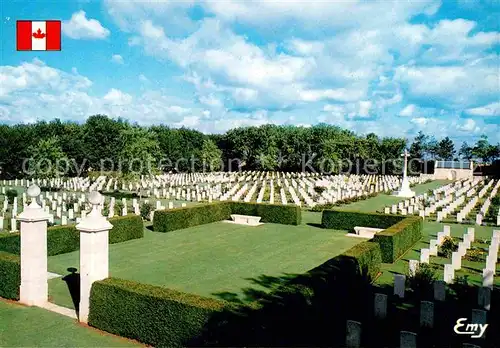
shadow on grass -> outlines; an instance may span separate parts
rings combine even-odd
[[[242,290],[243,295],[227,292],[215,294],[218,298],[230,302],[225,310],[211,316],[201,333],[183,345],[189,346],[278,347],[292,346],[297,347],[315,346],[320,347],[346,347],[346,320],[355,320],[362,323],[362,347],[387,348],[399,347],[400,331],[408,331],[417,333],[418,347],[454,348],[461,347],[464,342],[475,343],[482,347],[497,347],[500,338],[496,333],[500,323],[498,311],[493,310],[488,313],[489,334],[486,339],[475,340],[463,335],[457,335],[453,329],[458,318],[471,318],[472,309],[477,309],[477,287],[471,286],[465,282],[450,286],[444,302],[434,301],[434,329],[421,328],[419,321],[421,300],[433,300],[433,286],[428,284],[413,285],[407,290],[405,299],[394,296],[392,286],[383,285],[377,286],[371,284],[371,279],[366,270],[360,270],[356,260],[345,255],[331,260],[303,275],[286,274],[278,277],[264,275],[250,279],[258,288],[246,288]],[[387,318],[382,320],[374,318],[374,293],[385,293],[388,297]],[[500,304],[500,289],[496,286],[492,293],[492,304]]]
[[[215,296],[232,303],[227,309],[212,316],[199,336],[185,344],[191,346],[343,346],[345,342],[345,333],[346,319],[362,320],[367,307],[373,307],[371,296],[365,296],[371,289],[371,279],[366,270],[360,270],[356,259],[346,256],[339,256],[302,275],[287,274],[277,277],[264,275],[250,279],[258,288],[244,288],[241,297],[233,293],[219,293]]]
[[[307,223],[306,225],[313,227],[319,228],[323,228],[323,225],[320,223]]]
[[[77,316],[79,313],[80,289],[80,274],[78,273],[76,268],[71,267],[66,270],[71,273],[62,278],[62,280],[66,282]]]

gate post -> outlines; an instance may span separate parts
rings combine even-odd
[[[79,322],[88,323],[90,293],[93,282],[104,279],[108,277],[109,257],[109,245],[108,243],[109,231],[113,226],[100,212],[99,205],[102,200],[101,193],[94,191],[88,195],[88,200],[92,207],[92,211],[76,227],[80,232],[80,292],[79,315]]]
[[[20,302],[30,306],[43,306],[48,300],[47,254],[47,221],[49,218],[42,207],[38,205],[36,199],[40,194],[41,190],[38,186],[32,185],[27,189],[27,194],[31,199],[30,205],[20,214],[19,219],[21,222],[20,234],[21,244],[21,274],[20,297]]]

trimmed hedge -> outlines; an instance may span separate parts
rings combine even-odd
[[[109,243],[112,244],[124,242],[129,240],[143,238],[144,236],[144,227],[143,222],[141,216],[129,214],[130,215],[116,217],[109,219],[109,220],[113,227],[109,233]]]
[[[326,228],[352,231],[355,226],[381,228],[386,229],[376,234],[372,242],[379,243],[382,256],[383,263],[393,263],[421,238],[422,235],[423,221],[421,217],[411,216],[390,215],[377,213],[368,213],[334,210],[324,210],[322,216],[322,226]]]
[[[300,207],[293,205],[279,205],[255,203],[230,202],[231,208],[231,213],[235,214],[257,216],[261,216],[261,221],[265,223],[274,223],[292,225],[299,225],[301,222],[301,211]]]
[[[159,347],[177,347],[184,346],[194,337],[200,335],[210,318],[230,305],[225,302],[155,286],[114,278],[109,278],[94,283],[91,290],[90,303],[89,324],[99,329],[122,336],[135,339],[152,346]]]
[[[349,286],[345,283],[345,278],[348,277],[352,279],[361,276],[365,277],[371,281],[375,280],[381,269],[382,258],[381,251],[379,244],[367,241],[358,244],[341,254],[336,256],[322,264],[305,273],[303,276],[314,278],[335,280],[336,287],[343,285]]]
[[[47,228],[47,250],[48,256],[63,254],[79,250],[79,233],[74,224],[67,226],[55,226]],[[115,217],[108,220],[114,226],[109,233],[109,244],[118,243],[133,239],[142,238],[144,234],[144,229],[141,217],[134,215],[129,215],[125,216]],[[20,255],[20,233],[0,233],[0,251],[4,251],[10,253]]]
[[[0,297],[6,298],[8,299],[19,300],[19,295],[21,279],[21,273],[20,256],[0,251]]]
[[[178,208],[169,210],[154,211],[153,222],[153,230],[156,232],[168,232],[176,230],[210,223],[228,219],[230,218],[231,210],[229,203],[213,203],[209,204],[191,207]]]
[[[341,255],[354,258],[357,262],[359,269],[359,274],[365,274],[369,276],[371,280],[374,280],[380,272],[382,260],[382,253],[380,245],[376,243],[372,242],[363,242],[356,245],[342,254]]]
[[[290,326],[296,321],[292,314],[308,309],[307,313],[313,313],[315,319],[319,313],[311,307],[311,301],[316,301],[315,305],[326,309],[324,300],[337,300],[347,294],[355,298],[357,293],[363,294],[364,285],[368,286],[377,277],[381,267],[381,253],[379,244],[371,242],[363,242],[319,266],[282,284],[259,300],[240,306],[223,301],[180,292],[160,287],[114,278],[110,278],[94,283],[91,290],[89,324],[99,329],[122,336],[135,339],[146,344],[159,347],[200,346],[231,346],[258,345],[259,334],[273,335],[267,328],[275,328],[272,323],[280,323],[287,318],[291,318]],[[309,322],[306,316],[304,323]]]
[[[300,207],[289,205],[285,206],[268,204],[247,203],[233,202],[218,202],[199,206],[179,208],[167,210],[155,211],[153,221],[153,230],[156,232],[167,232],[210,223],[230,219],[230,215],[234,214],[260,216],[262,222],[296,225],[301,224],[301,212]]]
[[[19,232],[13,233],[5,232],[1,232],[0,235],[0,253],[1,251],[12,254],[20,255],[20,234]]]
[[[331,210],[324,210],[322,216],[322,226],[325,228],[341,230],[353,231],[354,227],[359,226],[377,228],[387,228],[405,219],[404,216],[382,214],[378,213],[367,213],[351,211]]]
[[[384,230],[376,234],[373,241],[379,244],[381,249],[383,262],[388,263],[393,263],[400,257],[418,241],[419,241],[422,236],[423,220],[421,217],[411,216]]]

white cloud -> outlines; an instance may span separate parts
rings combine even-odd
[[[188,116],[195,116],[202,113],[202,109],[194,108],[160,90],[153,91],[149,90],[134,96],[116,88],[111,88],[103,96],[94,96],[91,91],[92,82],[86,77],[76,73],[70,74],[58,69],[50,67],[36,58],[31,62],[25,62],[18,66],[0,66],[0,120],[9,123],[40,120],[47,120],[57,118],[64,120],[82,120],[93,114],[106,114],[112,117],[120,117],[144,124],[163,123],[172,125]]]
[[[199,99],[200,103],[211,107],[222,107],[223,105],[222,101],[214,96],[212,95],[208,95],[210,96],[201,96]]]
[[[86,13],[82,10],[79,11],[72,14],[71,20],[63,21],[62,26],[62,32],[67,36],[73,39],[104,39],[109,36],[110,32],[108,29],[104,28],[98,20],[94,19],[86,19]]]
[[[472,119],[468,118],[470,119],[466,119],[463,123],[456,123],[455,126],[456,130],[471,133],[471,132],[478,133],[479,133],[481,129],[477,126],[476,122]]]
[[[299,90],[299,96],[301,100],[306,101],[318,101],[328,99],[347,102],[357,100],[364,95],[363,91],[349,90],[344,89],[346,88],[341,88],[337,89],[333,89],[313,90]]]
[[[305,7],[303,2],[293,0],[281,1],[256,0],[243,2],[236,0],[221,1],[217,0],[208,0],[203,3],[205,8],[220,18],[227,21],[236,21],[248,23],[258,27],[265,27],[269,28],[268,23],[272,22],[273,26],[288,25],[292,22],[300,22],[301,26],[311,26],[311,22],[316,26],[337,28],[370,27],[387,25],[389,27],[395,23],[404,21],[419,13],[434,13],[437,9],[436,4],[440,1],[416,1],[412,2],[384,0],[366,2],[354,1],[338,1],[334,3],[322,0],[311,0]]]
[[[415,112],[416,106],[413,104],[409,104],[411,105],[407,105],[399,114],[401,116],[407,117],[409,116],[413,116],[414,112]]]
[[[410,122],[419,126],[426,126],[432,119],[427,118],[423,117],[422,117],[411,118]]]
[[[148,82],[150,80],[143,74],[139,74],[139,77],[138,77],[140,81],[144,82]]]
[[[117,64],[124,64],[124,60],[122,56],[118,54],[113,54],[111,58],[111,61]]]
[[[117,89],[112,88],[102,99],[112,105],[125,105],[130,104],[132,100],[132,96]]]
[[[69,89],[76,90],[85,89],[91,86],[92,82],[87,78],[78,74],[76,70],[72,75],[48,66],[43,62],[36,58],[29,62],[24,62],[17,66],[0,66],[0,98],[9,96],[16,92],[21,93],[26,90],[32,90],[40,92],[52,92],[50,91],[61,92]]]
[[[328,112],[336,118],[344,117],[345,119],[368,118],[372,116],[371,111],[373,104],[371,101],[360,101],[356,103],[336,104],[328,104],[323,107],[323,111]]]
[[[498,68],[489,64],[476,65],[432,66],[433,67],[420,66],[400,66],[396,68],[395,79],[407,87],[407,93],[415,98],[433,100],[455,108],[465,107],[476,104],[482,100],[487,99],[496,99],[498,96]]]
[[[500,116],[500,102],[496,102],[480,107],[473,108],[467,109],[465,111],[465,113],[475,116]]]

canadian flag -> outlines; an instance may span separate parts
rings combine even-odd
[[[24,20],[19,20],[17,23],[17,31],[16,35],[17,43],[17,51],[56,51],[61,50],[61,21],[57,20],[36,21]]]

